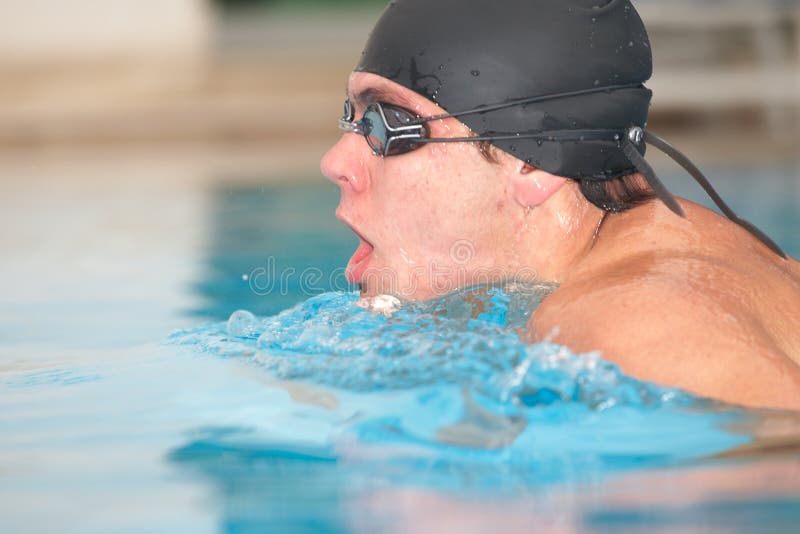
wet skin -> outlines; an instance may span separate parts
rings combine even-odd
[[[633,377],[682,388],[700,395],[749,406],[800,409],[800,263],[779,258],[739,226],[691,202],[680,200],[688,217],[682,220],[656,200],[621,214],[605,214],[583,198],[575,182],[535,169],[498,150],[495,163],[486,160],[472,143],[432,144],[403,155],[384,158],[375,157],[362,136],[346,133],[322,160],[322,172],[343,190],[337,216],[357,232],[362,242],[348,269],[351,280],[361,284],[363,296],[390,294],[421,301],[474,283],[517,278],[558,283],[560,287],[539,306],[529,325],[529,342],[550,338],[578,352],[599,351]],[[353,73],[347,85],[359,118],[371,98],[410,109],[423,117],[443,112],[436,104],[388,80],[371,74]],[[430,123],[432,137],[462,137],[470,131],[454,118]]]
[[[677,218],[657,201],[608,218],[600,232],[592,250],[561,283],[560,289],[544,301],[529,324],[531,340],[540,340],[556,330],[554,339],[580,352],[600,350],[627,373],[638,378],[673,385],[709,397],[752,406],[800,409],[800,266],[795,260],[782,260],[744,230],[701,206],[681,200],[688,219]]]

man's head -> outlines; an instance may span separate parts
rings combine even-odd
[[[345,135],[323,160],[323,173],[343,187],[338,215],[361,236],[362,244],[348,267],[351,280],[362,284],[365,294],[392,293],[411,298],[426,298],[475,283],[508,278],[553,278],[559,270],[558,265],[576,254],[603,214],[586,200],[609,188],[593,186],[633,174],[634,168],[621,149],[620,136],[632,126],[644,127],[651,93],[641,85],[651,74],[651,58],[645,29],[627,0],[504,0],[498,3],[468,3],[457,0],[399,0],[390,4],[374,29],[361,60],[348,83],[348,99],[353,106],[353,117],[345,117],[359,135]],[[402,153],[382,157],[367,142],[365,128],[385,137],[387,126],[377,112],[391,105],[401,109],[431,143],[404,143]],[[490,150],[477,150],[479,143],[444,143],[442,138],[489,138]],[[610,211],[620,208],[612,203],[592,201]]]

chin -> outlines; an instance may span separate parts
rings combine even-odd
[[[411,301],[423,300],[424,296],[420,295],[420,288],[415,283],[414,278],[407,273],[395,268],[380,268],[373,266],[366,271],[359,284],[360,296],[363,298],[375,297],[381,295],[388,295],[396,297],[402,300]]]
[[[378,261],[373,261],[358,280],[361,297],[367,298],[382,295],[390,295],[406,301],[423,301],[445,296],[465,287],[471,279],[471,273],[459,266],[449,266],[441,267],[437,270],[419,265],[415,267],[410,267],[404,263],[400,265],[392,266],[381,265]]]

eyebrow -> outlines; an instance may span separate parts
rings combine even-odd
[[[414,107],[408,99],[382,88],[376,87],[369,87],[357,93],[352,97],[357,106],[363,107],[373,103],[379,102],[400,107],[409,108]],[[348,90],[348,96],[350,95]]]

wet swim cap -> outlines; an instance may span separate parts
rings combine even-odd
[[[645,26],[629,0],[392,0],[373,30],[356,70],[376,74],[410,89],[435,102],[481,137],[504,137],[490,141],[500,149],[532,165],[553,174],[574,179],[606,181],[640,171],[659,199],[678,215],[685,216],[682,208],[643,158],[647,142],[668,154],[697,180],[725,215],[754,235],[781,257],[787,258],[781,248],[755,226],[737,216],[719,196],[702,173],[682,153],[651,132],[645,131],[652,92],[643,85],[652,75],[652,56]]]
[[[645,127],[652,93],[641,85],[653,74],[649,40],[642,21],[628,0],[503,0],[495,2],[466,2],[462,0],[397,0],[390,3],[372,33],[356,70],[381,75],[434,101],[450,113],[540,96],[595,89],[599,92],[510,107],[482,114],[469,114],[458,118],[474,132],[483,136],[526,134],[548,131],[591,130],[597,129],[627,131],[631,126]],[[571,141],[523,139],[493,141],[498,148],[551,173],[575,179],[613,179],[636,171],[619,144],[611,136],[606,140]]]

